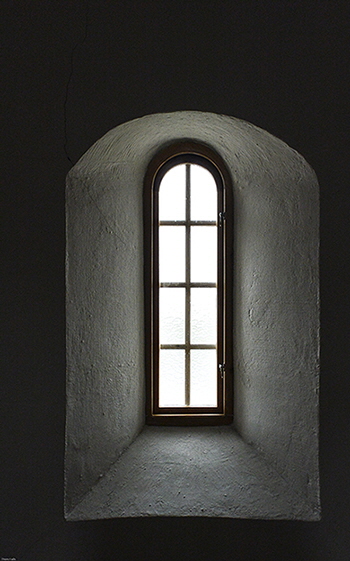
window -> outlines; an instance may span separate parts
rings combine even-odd
[[[218,156],[205,147],[187,143],[170,147],[156,156],[148,168],[145,187],[145,223],[146,303],[147,363],[148,380],[147,423],[152,424],[227,424],[232,422],[232,361],[228,335],[230,328],[230,306],[232,286],[228,263],[231,257],[228,231],[232,226],[227,173]]]

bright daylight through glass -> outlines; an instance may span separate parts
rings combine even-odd
[[[217,407],[217,239],[218,235],[217,220],[217,187],[213,175],[205,168],[196,164],[180,164],[171,168],[163,177],[159,189],[159,340],[160,347],[159,368],[159,407]]]

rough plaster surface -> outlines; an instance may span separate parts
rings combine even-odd
[[[259,518],[293,518],[310,519],[316,514],[306,497],[301,496],[291,488],[288,482],[282,477],[229,427],[186,428],[172,427],[146,427],[138,438],[112,467],[106,475],[70,514],[69,520],[97,518],[148,516],[189,516]]]
[[[182,112],[147,116],[122,125],[110,131],[89,150],[72,169],[67,179],[67,376],[66,515],[75,519],[114,516],[169,515],[195,515],[317,519],[319,515],[318,463],[318,188],[315,174],[302,157],[283,142],[251,124],[230,117],[198,112]],[[167,478],[177,484],[185,476],[194,481],[191,500],[175,502],[171,483],[164,484],[161,495],[162,509],[148,500],[150,472],[161,474],[177,457],[168,449],[178,441],[190,452],[187,429],[142,429],[144,424],[143,276],[142,203],[143,178],[150,159],[162,147],[181,138],[207,143],[222,156],[231,174],[234,188],[235,225],[234,302],[235,426],[241,437],[234,436],[233,430],[202,429],[195,462],[176,464],[176,477],[169,472]],[[211,467],[201,458],[207,445],[211,450],[212,466],[219,466],[221,457],[230,468],[222,470],[218,491],[203,465]],[[102,508],[107,488],[110,507]],[[250,454],[243,453],[244,442],[251,444]],[[259,461],[252,461],[252,449],[258,452]],[[228,490],[228,499],[219,500],[224,489]],[[294,503],[291,497],[299,497],[299,503]],[[274,488],[281,491],[277,500]],[[168,451],[163,458],[162,447]],[[108,472],[106,479],[96,484]],[[238,487],[246,491],[237,494]]]

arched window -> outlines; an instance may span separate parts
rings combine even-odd
[[[147,353],[148,396],[147,403],[147,423],[152,424],[227,424],[232,422],[232,368],[231,347],[228,343],[231,322],[229,315],[232,286],[228,263],[231,259],[232,217],[228,174],[218,156],[206,147],[188,143],[169,147],[157,155],[148,168],[145,187],[145,226],[147,230],[145,250],[147,307],[146,311]]]

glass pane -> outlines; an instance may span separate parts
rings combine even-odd
[[[217,188],[215,180],[212,174],[208,170],[201,166],[197,165],[191,165],[191,220],[217,220]]]
[[[159,226],[159,278],[160,282],[185,282],[185,226]]]
[[[217,282],[217,226],[191,226],[191,282]]]
[[[185,220],[186,180],[186,168],[185,164],[181,164],[170,169],[164,176],[160,184],[159,193],[159,220]]]
[[[217,359],[216,350],[210,350],[205,349],[201,350],[191,350],[191,388],[190,392],[191,400],[190,406],[217,406]]]
[[[217,288],[191,288],[191,344],[212,344],[216,345],[217,337]]]
[[[159,377],[159,407],[168,407],[185,406],[185,350],[161,349],[160,352]]]
[[[159,295],[159,318],[160,340],[160,344],[184,344],[185,340],[185,288],[160,288]]]

